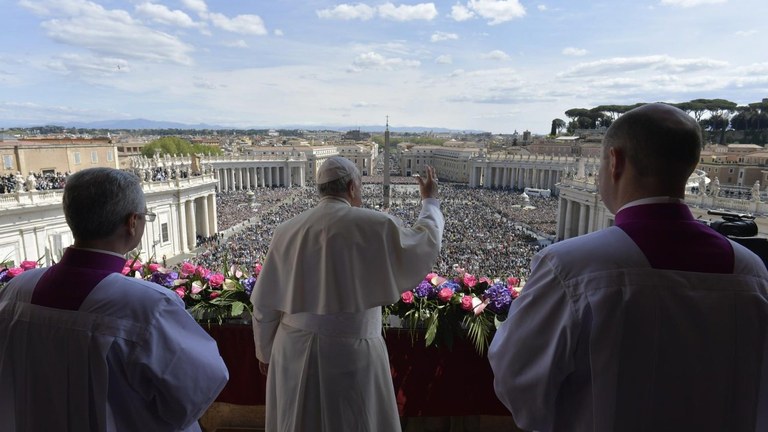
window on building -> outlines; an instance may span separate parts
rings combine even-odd
[[[3,155],[3,161],[4,169],[8,170],[13,169],[13,157],[10,155]]]
[[[98,155],[97,151],[92,151],[91,154],[91,159],[92,163],[98,163]]]
[[[107,161],[111,161],[110,162],[114,160],[113,152],[111,151],[107,151],[107,158],[106,156]]]
[[[742,171],[740,172],[739,173],[739,179],[743,179],[743,176],[744,172]]]
[[[169,223],[165,222],[161,224],[161,239],[162,243],[166,243],[169,242],[169,233],[168,224]]]
[[[73,157],[75,166],[81,164],[80,152],[74,152]]]

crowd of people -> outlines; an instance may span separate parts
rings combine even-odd
[[[26,177],[17,172],[16,174],[8,174],[0,177],[0,193],[10,193],[37,190],[46,190],[63,189],[66,183],[66,179],[69,173],[59,173],[61,172],[52,173],[48,172],[44,173],[41,172],[37,173],[30,172]]]
[[[442,250],[433,270],[442,274],[450,275],[454,264],[479,276],[504,278],[509,276],[527,277],[531,257],[554,237],[556,226],[557,198],[527,197],[516,191],[504,190],[473,189],[462,185],[443,184],[440,191],[441,207],[446,219]],[[194,262],[209,268],[221,268],[225,263],[238,265],[249,270],[256,262],[263,262],[276,225],[314,206],[319,198],[314,188],[257,188],[251,195],[244,191],[226,192],[217,194],[218,231],[232,230],[227,236],[202,241]],[[418,188],[415,184],[393,185],[390,206],[384,210],[380,184],[366,183],[363,187],[363,207],[386,211],[403,220],[406,225],[412,224],[418,216],[420,205]]]

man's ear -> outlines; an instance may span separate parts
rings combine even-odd
[[[139,214],[135,213],[131,213],[126,219],[125,225],[128,232],[131,236],[135,235],[139,221]]]
[[[626,156],[622,148],[615,147],[611,147],[609,150],[609,154],[610,168],[609,173],[611,177],[614,182],[618,180],[624,173],[626,169]]]

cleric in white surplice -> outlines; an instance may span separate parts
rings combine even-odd
[[[684,201],[686,182],[700,159],[701,132],[696,121],[682,110],[666,104],[647,104],[629,111],[614,121],[605,134],[598,182],[601,198],[607,209],[616,215],[614,226],[547,246],[533,258],[531,275],[490,345],[488,357],[495,376],[494,389],[521,429],[545,432],[623,432],[627,431],[682,432],[768,432],[768,272],[760,257],[695,219]]]
[[[437,182],[432,168],[428,167],[426,180],[419,178],[422,208],[419,218],[411,227],[405,227],[400,220],[385,213],[362,208],[360,173],[352,162],[342,157],[331,157],[324,162],[317,174],[318,191],[321,197],[317,206],[280,225],[276,230],[251,298],[254,308],[253,322],[256,352],[264,373],[267,369],[266,431],[394,431],[400,428],[386,346],[382,335],[381,306],[395,303],[403,292],[416,286],[432,268],[439,253],[444,223],[437,198]]]
[[[173,291],[151,282],[122,275],[126,254],[139,244],[147,225],[157,216],[148,211],[139,178],[130,172],[109,168],[89,168],[68,176],[63,196],[64,213],[75,240],[73,246],[66,249],[60,261],[51,267],[29,270],[13,278],[0,292],[0,432],[74,432],[201,431],[198,421],[228,381],[228,372],[214,341],[184,308],[184,303]]]

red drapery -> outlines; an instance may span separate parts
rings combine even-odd
[[[494,394],[492,372],[486,358],[477,354],[471,344],[463,340],[457,340],[452,349],[425,347],[423,338],[417,338],[413,345],[408,331],[391,329],[384,335],[388,349],[395,393],[400,414],[407,417],[424,416],[510,415]],[[220,353],[229,370],[230,379],[216,401],[242,405],[265,405],[266,378],[259,373],[251,325],[202,325],[217,342]]]

